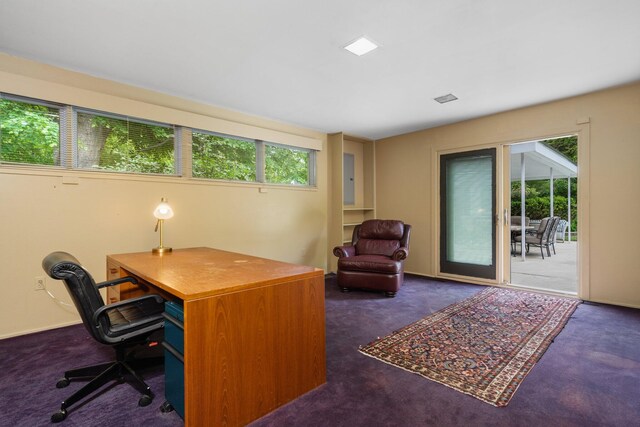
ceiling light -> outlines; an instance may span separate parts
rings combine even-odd
[[[455,95],[451,94],[445,94],[447,95],[440,96],[436,98],[434,98],[434,100],[442,104],[453,101],[458,99]]]
[[[356,55],[361,56],[377,48],[379,46],[365,37],[360,37],[360,38],[346,46],[344,48],[349,51]]]

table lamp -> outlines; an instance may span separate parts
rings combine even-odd
[[[163,223],[165,219],[169,219],[173,217],[174,213],[167,200],[163,197],[160,204],[156,207],[153,213],[157,220],[155,232],[157,232],[159,226],[160,232],[160,241],[159,246],[152,249],[152,253],[157,254],[161,254],[171,252],[172,248],[163,246]]]

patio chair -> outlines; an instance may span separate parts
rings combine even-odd
[[[544,253],[543,249],[546,248],[549,258],[551,255],[549,248],[550,245],[549,238],[553,226],[557,217],[545,217],[540,222],[538,229],[526,233],[524,242],[522,242],[522,236],[517,234],[514,238],[514,244],[521,243],[521,251],[524,243],[528,254],[530,246],[540,247],[543,260],[544,258]]]
[[[552,217],[551,219],[552,223],[550,227],[548,237],[547,248],[548,250],[549,246],[553,249],[554,256],[556,254],[555,247],[555,245],[557,229],[560,219],[560,217]]]
[[[564,243],[565,241],[565,234],[568,224],[567,220],[561,219],[558,223],[556,235],[556,240]]]
[[[518,226],[522,225],[522,220],[521,222],[522,217],[520,216],[511,216],[511,225],[515,226],[517,225]],[[524,219],[525,220],[524,223],[525,226],[529,226],[530,222],[530,218],[525,216]]]

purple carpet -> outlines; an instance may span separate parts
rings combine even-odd
[[[407,275],[403,286],[396,298],[390,299],[376,293],[360,292],[340,293],[333,276],[326,279],[327,383],[253,423],[251,427],[266,426],[539,426],[636,426],[640,417],[640,310],[603,305],[580,304],[568,323],[533,369],[507,407],[497,408],[449,388],[358,353],[358,346],[390,333],[445,307],[475,294],[485,287],[443,282]],[[0,404],[4,411],[0,425],[27,427],[49,425],[49,418],[63,400],[83,383],[75,383],[64,389],[56,389],[55,384],[66,369],[112,359],[112,350],[95,343],[80,325],[0,341],[0,355],[2,374],[0,381]],[[61,426],[181,426],[183,421],[174,413],[161,413],[159,407],[164,400],[163,370],[156,369],[142,374],[157,396],[154,402],[144,409],[137,406],[138,393],[126,384],[114,386],[72,410]]]

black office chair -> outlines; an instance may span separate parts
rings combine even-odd
[[[51,422],[60,422],[66,418],[68,408],[112,380],[124,381],[125,375],[130,376],[130,384],[143,394],[138,402],[139,406],[147,406],[153,401],[153,395],[149,387],[133,368],[140,364],[149,365],[149,362],[161,362],[160,357],[153,360],[135,360],[133,347],[152,344],[150,336],[164,327],[162,314],[164,310],[164,299],[158,295],[147,295],[105,305],[99,291],[100,288],[116,285],[127,282],[138,283],[134,277],[121,278],[96,284],[91,275],[82,267],[77,259],[65,252],[54,252],[43,258],[42,267],[51,278],[63,281],[89,333],[96,341],[114,347],[116,355],[116,361],[75,369],[65,372],[64,376],[55,386],[63,389],[74,379],[91,381],[62,402],[60,410],[51,416]]]

